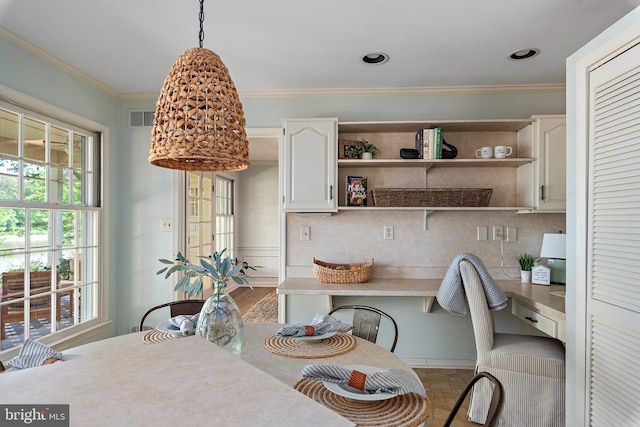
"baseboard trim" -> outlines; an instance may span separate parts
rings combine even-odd
[[[451,369],[475,369],[476,360],[454,359],[419,359],[421,358],[411,359],[403,358],[403,361],[413,368],[428,368]]]

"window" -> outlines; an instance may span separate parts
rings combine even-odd
[[[215,214],[216,218],[215,243],[216,251],[219,252],[226,248],[228,257],[235,257],[235,245],[234,188],[234,181],[230,179],[216,175],[215,193],[216,207]]]
[[[27,337],[35,338],[52,335],[96,319],[99,290],[98,261],[100,257],[100,178],[99,157],[100,135],[5,103],[0,104],[0,351],[21,345]]]

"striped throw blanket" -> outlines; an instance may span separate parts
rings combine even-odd
[[[308,365],[303,368],[302,373],[303,377],[313,379],[325,381],[337,384],[344,384],[362,391],[366,394],[390,393],[398,395],[413,393],[426,396],[422,383],[411,373],[405,370],[397,368],[382,369],[376,372],[368,374],[344,367],[331,364],[324,364],[320,365]]]
[[[329,315],[323,314],[316,314],[309,325],[295,325],[285,326],[276,332],[276,336],[281,337],[297,337],[321,335],[331,332],[349,332],[353,327],[352,325],[344,323]]]
[[[455,257],[448,270],[441,284],[436,298],[441,307],[447,311],[455,314],[464,315],[468,312],[468,307],[459,266],[460,261],[465,260],[470,262],[476,270],[483,286],[489,309],[494,310],[499,310],[505,308],[507,304],[507,298],[504,293],[498,286],[487,270],[480,258],[473,254],[467,253],[460,253]]]

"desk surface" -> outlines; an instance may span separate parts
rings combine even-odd
[[[376,278],[364,283],[354,284],[344,284],[322,283],[313,278],[287,278],[277,289],[277,293],[284,295],[325,295],[348,296],[405,296],[436,297],[442,281],[438,279],[382,279]],[[536,285],[513,280],[496,280],[497,283],[507,296],[528,304],[550,317],[561,321],[565,321],[565,298],[551,294],[552,292],[565,291],[565,285]]]

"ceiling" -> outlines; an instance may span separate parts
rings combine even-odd
[[[318,1],[282,0],[204,0],[204,46],[218,53],[227,66],[239,93],[281,91],[462,86],[563,84],[565,80],[565,59],[613,23],[640,4],[640,0],[329,0]],[[0,0],[0,26],[40,48],[121,94],[157,94],[173,62],[184,50],[198,45],[199,0]],[[372,52],[385,52],[391,57],[387,63],[369,66],[361,61],[362,56]],[[515,62],[507,57],[512,52],[531,47],[540,49],[540,56]]]
[[[319,1],[280,0],[204,0],[204,46],[216,52],[227,66],[241,96],[331,90],[401,89],[464,86],[556,85],[565,83],[565,59],[612,24],[640,4],[640,0],[328,0]],[[120,95],[157,95],[173,62],[185,49],[198,46],[199,0],[0,0],[0,34],[36,52],[40,49],[84,75]],[[277,156],[277,137],[259,138],[250,136],[252,160],[274,160]],[[361,57],[374,51],[389,54],[389,62],[373,65],[364,64]],[[512,52],[529,48],[541,49],[538,56],[522,61],[508,59]]]

